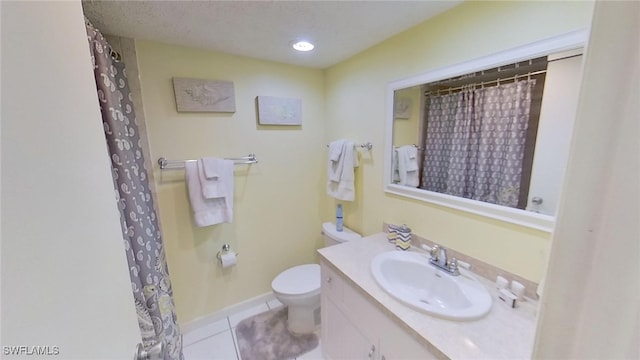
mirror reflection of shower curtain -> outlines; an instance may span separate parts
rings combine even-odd
[[[126,256],[129,265],[136,310],[145,350],[159,342],[164,342],[166,348],[164,360],[182,360],[182,338],[178,325],[163,244],[145,167],[136,120],[125,70],[124,63],[113,60],[110,54],[110,47],[100,32],[86,20],[86,27],[106,139],[110,155],[118,208],[120,212]]]
[[[477,89],[469,87],[455,93],[427,97],[425,106],[426,112],[426,126],[425,147],[421,188],[432,191],[512,207],[519,207],[522,168],[530,116],[531,98],[535,80],[524,80],[512,83]]]

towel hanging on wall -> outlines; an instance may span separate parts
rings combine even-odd
[[[225,166],[233,167],[233,165],[230,161],[218,158],[205,157],[197,160],[198,172],[200,182],[202,190],[202,194],[205,199],[209,199],[223,197],[225,196],[224,178],[220,178],[220,174],[227,173],[230,171]]]
[[[354,168],[359,166],[357,155],[354,142],[343,139],[332,141],[329,145],[328,175],[327,190],[327,194],[339,200],[352,201],[355,199],[354,173]]]
[[[234,187],[233,168],[234,164],[232,160],[218,159],[220,166],[213,171],[217,174],[216,185],[213,190],[208,189],[211,198],[206,198],[204,194],[204,188],[209,184],[203,184],[202,178],[206,178],[205,171],[199,172],[199,164],[203,164],[201,160],[195,161],[185,162],[185,173],[191,206],[193,211],[195,225],[201,227],[218,224],[224,222],[231,223],[233,219],[233,203]]]

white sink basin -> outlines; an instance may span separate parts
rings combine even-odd
[[[429,264],[428,256],[420,253],[405,251],[392,251],[379,254],[372,260],[371,268],[374,279],[385,291],[398,300],[416,309],[439,317],[456,320],[471,320],[481,318],[491,310],[492,299],[486,288],[468,271],[460,268],[460,276],[453,276]]]

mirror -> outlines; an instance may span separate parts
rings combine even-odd
[[[421,200],[549,232],[553,229],[556,210],[568,157],[581,77],[583,47],[587,37],[586,31],[578,31],[432,71],[410,78],[390,83],[387,89],[387,115],[385,161],[385,192]]]

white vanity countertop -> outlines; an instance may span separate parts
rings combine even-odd
[[[442,358],[459,359],[531,359],[536,325],[535,318],[537,302],[528,299],[513,309],[499,299],[493,282],[479,276],[477,277],[489,291],[494,301],[490,312],[483,318],[471,321],[455,321],[438,318],[415,310],[399,302],[381,288],[372,277],[370,267],[371,261],[377,254],[388,251],[397,251],[393,244],[388,243],[385,232],[318,250],[321,258],[341,274],[397,323],[412,333],[414,337],[433,350],[434,355]]]

